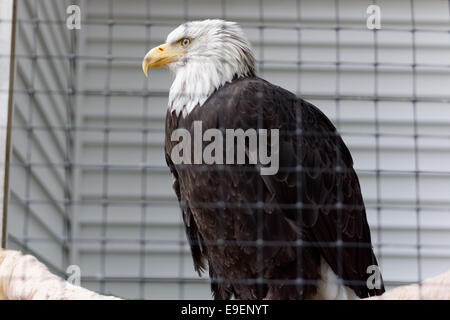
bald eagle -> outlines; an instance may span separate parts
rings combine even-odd
[[[259,78],[256,74],[255,59],[248,40],[237,23],[219,20],[185,22],[170,33],[165,43],[154,48],[145,55],[142,65],[146,77],[149,68],[166,66],[176,75],[170,89],[166,122],[165,154],[166,160],[174,179],[173,186],[181,206],[183,219],[195,269],[200,274],[208,267],[211,280],[211,290],[215,299],[351,299],[383,294],[384,288],[380,273],[376,283],[370,279],[378,264],[372,248],[371,237],[358,178],[354,170],[351,154],[330,120],[315,106],[284,89]],[[244,139],[246,163],[203,163],[194,162],[191,155],[183,162],[175,161],[173,152],[180,140],[173,139],[174,131],[184,129],[194,137],[198,121],[204,134],[209,129],[221,130],[278,129],[279,135],[278,147],[279,161],[277,173],[264,175],[259,171],[261,164],[250,163],[249,141]],[[205,149],[209,139],[195,140]],[[239,144],[237,138],[232,144]],[[269,145],[274,145],[268,137]]]

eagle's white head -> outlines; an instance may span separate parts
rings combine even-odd
[[[181,112],[185,116],[197,105],[201,106],[216,89],[235,78],[252,76],[256,74],[254,57],[249,43],[238,23],[215,19],[209,20],[188,22],[181,25],[171,32],[168,36],[165,43],[150,50],[144,58],[142,65],[144,73],[147,75],[148,68],[167,66],[174,72],[175,78],[170,89],[168,106],[171,111],[176,111],[178,116]]]

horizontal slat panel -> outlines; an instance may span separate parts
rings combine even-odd
[[[225,13],[228,19],[239,18],[248,20],[260,18],[260,0],[251,0],[243,2],[238,0],[226,0],[224,13],[222,9],[223,2],[219,0],[208,1],[204,0],[188,3],[188,16],[203,18],[220,17]],[[321,1],[301,1],[301,17],[310,22],[331,24],[334,20],[336,15],[335,11],[334,0],[323,0]],[[447,6],[446,1],[430,0],[426,4],[421,1],[415,1],[416,11],[416,21],[418,25],[444,23],[448,23]],[[263,16],[265,21],[277,21],[291,23],[298,19],[296,0],[284,0],[276,2],[265,0],[263,4]],[[402,25],[411,23],[410,0],[384,0],[377,3],[385,9],[385,19],[387,25]],[[162,20],[172,16],[181,21],[185,16],[184,0],[171,0],[169,1],[151,1],[149,9],[151,16]],[[124,3],[119,0],[113,0],[113,7],[116,19],[126,19],[131,18],[144,19],[147,11],[145,6],[138,0],[134,0]],[[357,1],[339,1],[339,16],[344,22],[349,20],[360,22],[368,6],[373,2],[369,0]],[[107,18],[108,0],[100,0],[90,4],[89,18]]]
[[[328,94],[337,90],[335,79],[336,68],[332,66],[312,66],[297,68],[293,66],[280,66],[265,64],[261,71],[266,79],[294,92],[299,85],[303,94]],[[363,68],[359,66],[353,67],[339,67],[339,74],[340,83],[338,93],[345,95],[372,95],[374,91],[374,68]],[[404,68],[392,69],[379,68],[378,74],[379,80],[379,95],[389,95],[411,96],[413,92],[413,72]],[[450,83],[450,73],[441,69],[424,71],[418,68],[416,72],[417,88],[416,93],[418,97],[435,96],[449,97],[444,95],[446,91],[446,84]],[[110,67],[111,73],[109,78],[111,89],[131,89],[142,88],[143,78],[139,62],[134,64],[116,63]],[[102,83],[108,79],[108,63],[87,64],[87,86],[94,89],[103,90]],[[170,76],[164,69],[150,70],[149,83],[153,90],[161,91],[170,87]],[[130,79],[124,82],[124,78]]]
[[[382,9],[382,24],[386,31],[377,32],[378,92],[375,91],[375,70],[374,33],[365,28],[366,7],[373,1],[339,1],[340,24],[345,27],[339,31],[339,44],[336,37],[334,1],[300,1],[301,32],[291,28],[298,23],[297,1],[263,1],[264,29],[262,39],[259,29],[255,28],[260,21],[259,1],[226,0],[224,5],[227,19],[241,22],[254,48],[257,59],[265,61],[261,68],[263,77],[305,97],[324,111],[339,128],[352,153],[360,179],[375,247],[380,257],[385,280],[394,284],[398,281],[415,281],[419,279],[417,248],[413,247],[417,240],[417,232],[415,171],[419,168],[419,191],[420,223],[422,276],[430,276],[450,268],[449,251],[444,246],[450,221],[449,216],[450,164],[448,89],[450,82],[450,45],[448,41],[448,6],[444,1],[416,2],[415,27],[439,30],[435,33],[417,31],[415,37],[416,87],[417,103],[413,105],[413,45],[411,32],[393,31],[387,28],[412,29],[409,0],[377,1]],[[82,92],[87,93],[80,104],[80,164],[92,167],[80,168],[79,200],[94,201],[95,205],[81,205],[76,211],[79,243],[77,247],[80,264],[90,278],[101,274],[102,247],[97,241],[105,231],[106,273],[112,277],[105,279],[106,289],[127,297],[140,297],[140,251],[145,253],[145,276],[163,279],[161,284],[150,281],[144,285],[146,298],[178,298],[181,288],[171,282],[184,277],[195,277],[187,248],[182,253],[185,258],[182,275],[177,267],[180,255],[176,245],[157,245],[147,242],[142,250],[139,239],[177,241],[182,237],[180,210],[175,201],[170,174],[158,174],[149,170],[145,193],[141,187],[143,158],[146,165],[165,167],[163,148],[165,115],[168,91],[173,78],[167,70],[152,70],[147,81],[139,68],[141,59],[149,48],[164,41],[168,33],[184,19],[184,0],[150,1],[149,14],[154,26],[146,27],[146,5],[139,1],[113,1],[112,53],[111,74],[108,78],[108,26],[100,24],[108,19],[108,1],[89,2],[86,19],[83,57],[80,61]],[[221,17],[223,1],[202,1],[188,2],[187,15],[194,18]],[[193,290],[188,283],[184,298],[209,297],[208,285],[202,282]],[[103,191],[101,165],[111,165],[108,171],[107,199],[112,202],[104,209],[101,202]],[[147,199],[167,200],[171,205],[160,207],[149,201],[145,210],[141,207],[143,195]],[[105,85],[115,92],[111,99],[102,95]],[[91,279],[84,282],[91,288],[99,288],[99,282]],[[144,151],[144,127],[150,130],[146,139],[148,150]],[[340,63],[338,77],[335,63],[338,49]],[[106,138],[102,130],[107,123],[110,130]],[[418,148],[418,165],[415,159],[415,140]],[[381,98],[377,105],[373,102],[375,93]],[[148,92],[151,96],[145,100],[142,96]],[[376,169],[382,170],[377,181]]]
[[[141,287],[139,278],[133,279],[125,278],[120,280],[110,279],[106,279],[105,284],[104,293],[110,294],[129,299],[142,299],[142,298],[154,300],[187,299],[211,299],[208,282],[200,281],[180,284],[175,281],[168,282],[167,280],[163,279],[159,281],[157,279],[146,281],[142,287]],[[81,284],[82,286],[95,291],[101,291],[100,281],[86,280],[82,280]],[[141,290],[143,290],[143,298],[141,295]]]

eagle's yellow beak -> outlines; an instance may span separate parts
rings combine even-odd
[[[146,77],[148,77],[148,68],[155,68],[165,66],[168,62],[173,62],[175,57],[180,56],[186,54],[182,51],[174,50],[173,46],[168,45],[166,44],[162,44],[150,50],[143,59],[142,66],[143,71]]]

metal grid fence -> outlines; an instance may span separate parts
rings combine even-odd
[[[152,158],[152,134],[161,137],[165,130],[152,114],[152,107],[167,97],[167,91],[156,89],[138,73],[142,57],[162,35],[154,35],[161,30],[171,30],[182,22],[200,18],[202,14],[192,10],[193,1],[180,1],[182,8],[172,20],[156,16],[152,8],[163,6],[160,1],[148,0],[131,3],[139,9],[139,14],[122,13],[123,1],[107,0],[93,6],[104,9],[101,15],[96,10],[89,11],[93,1],[72,1],[82,8],[81,30],[67,30],[65,10],[69,2],[17,0],[18,12],[16,19],[16,79],[13,91],[15,113],[11,128],[12,144],[10,171],[10,190],[7,240],[8,246],[32,253],[61,275],[65,275],[65,268],[71,264],[81,264],[83,280],[90,287],[101,292],[118,293],[113,289],[132,282],[137,284],[138,292],[130,297],[146,298],[154,283],[176,283],[177,298],[193,297],[183,287],[189,283],[208,282],[185,274],[187,267],[191,268],[191,261],[184,256],[188,246],[182,226],[177,227],[178,238],[149,238],[148,219],[163,207],[180,210],[174,198],[160,196],[151,181],[155,173],[171,181],[167,167]],[[447,147],[445,140],[450,139],[450,133],[428,132],[420,128],[421,106],[448,106],[450,99],[447,92],[423,95],[421,75],[436,72],[442,75],[443,84],[449,84],[450,59],[444,57],[437,62],[419,56],[417,38],[429,37],[448,38],[442,45],[449,49],[450,1],[445,3],[448,26],[422,24],[417,20],[419,1],[398,1],[411,20],[403,25],[388,23],[380,29],[368,30],[365,24],[365,12],[361,12],[361,23],[354,25],[344,17],[349,1],[328,1],[327,8],[332,14],[326,22],[316,23],[307,19],[311,1],[292,0],[290,10],[296,14],[296,24],[271,18],[267,2],[260,0],[254,2],[254,17],[238,21],[258,47],[257,60],[260,75],[270,74],[272,64],[295,70],[295,83],[289,88],[302,98],[331,106],[327,110],[344,139],[373,139],[373,166],[366,168],[359,167],[356,158],[357,174],[374,176],[374,200],[366,203],[366,208],[373,213],[371,222],[377,223],[374,245],[383,270],[384,249],[395,247],[399,250],[413,250],[417,258],[417,281],[423,279],[423,249],[449,250],[447,243],[429,243],[422,241],[422,225],[428,221],[423,212],[443,212],[441,223],[447,227],[450,202],[445,198],[435,202],[423,201],[421,181],[424,177],[438,177],[438,188],[448,187],[450,168],[422,169],[420,148],[430,142],[434,148]],[[405,243],[392,243],[383,239],[383,210],[415,213],[414,238],[408,238]],[[382,169],[383,140],[388,138],[412,140],[413,166],[408,169]],[[174,276],[149,276],[148,246],[178,247],[178,274]],[[307,31],[333,34],[335,53],[334,60],[310,59],[304,51],[304,35]],[[399,204],[383,200],[383,188],[392,189],[383,182],[384,175],[412,176],[414,202]],[[135,275],[108,275],[108,255],[118,247],[134,247],[139,252]],[[412,131],[392,132],[383,129],[379,106],[390,102],[393,106],[407,104]],[[373,117],[373,132],[346,129],[341,122],[346,103],[368,104]],[[410,61],[384,62],[380,57],[380,37],[389,33],[408,38]],[[370,44],[371,61],[345,60],[342,35],[346,31],[362,32]],[[263,49],[269,32],[290,33],[296,52],[296,58],[277,60]],[[352,94],[343,89],[343,74],[352,68],[370,69],[372,94]],[[325,93],[309,92],[302,73],[309,68],[332,69],[333,87]],[[410,94],[389,94],[383,84],[385,71],[410,75]],[[123,211],[116,223],[127,219],[127,210],[136,213],[138,227],[132,235],[115,237],[110,235],[111,222],[116,220],[116,210]],[[138,157],[119,162],[115,157],[127,157],[125,148],[119,156],[110,146],[128,134],[141,139],[136,142],[141,152]],[[120,29],[137,31],[138,35],[130,34],[131,41],[138,41],[143,55],[132,55],[117,46],[116,35],[124,36]],[[114,194],[114,184],[120,183],[116,176],[117,171],[124,174],[123,188],[128,189],[126,173],[138,174],[137,188],[132,187],[134,194],[121,197]],[[80,214],[89,206],[98,218],[93,223],[99,226],[93,235],[80,232]],[[115,76],[129,65],[137,66],[133,72],[142,84],[132,87],[114,81]],[[126,101],[141,101],[134,111],[140,120],[121,126],[120,117],[127,118],[126,112],[117,114],[116,103],[126,109]],[[223,0],[217,2],[214,13],[216,17],[234,20],[237,3]],[[92,254],[98,261],[93,272],[83,273],[83,257],[79,252],[84,245],[93,245]],[[89,158],[82,141],[90,134],[100,141],[98,156]],[[83,105],[89,98],[96,101],[96,121],[83,120]],[[89,67],[101,66],[103,82],[91,87]],[[90,31],[97,37],[103,38],[103,55],[88,46]],[[89,188],[89,183],[99,183],[100,189],[91,196],[80,196],[83,188]],[[384,15],[383,1],[368,1],[362,7],[379,4]],[[388,278],[387,287],[403,282]],[[18,211],[24,212],[20,219],[14,218]],[[56,248],[60,254],[49,253]],[[12,20],[1,20],[2,25]],[[108,282],[118,285],[108,287]],[[39,231],[32,225],[39,225]]]

